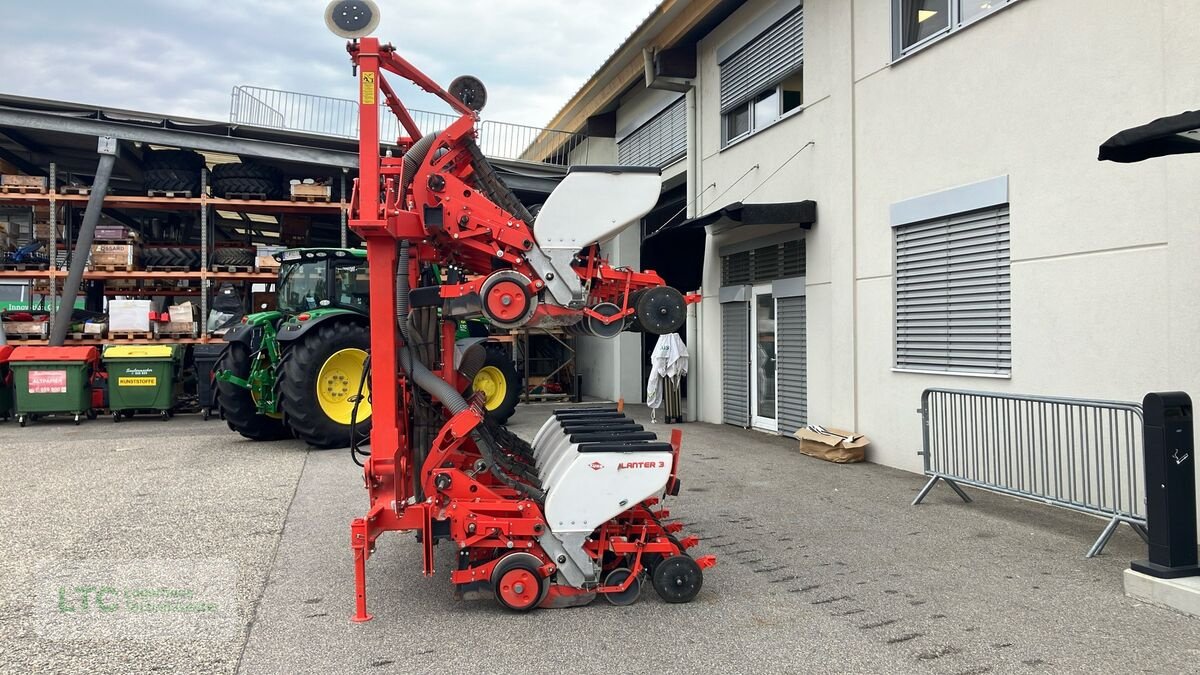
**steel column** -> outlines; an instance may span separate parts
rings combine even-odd
[[[64,285],[61,302],[57,310],[49,344],[53,346],[63,346],[69,328],[75,300],[79,286],[82,281],[96,226],[103,208],[103,203],[117,154],[117,143],[115,138],[101,137],[98,141],[99,162],[83,220],[77,236],[67,279]],[[56,252],[51,250],[52,264]]]

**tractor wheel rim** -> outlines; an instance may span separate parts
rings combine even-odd
[[[317,401],[322,412],[330,419],[339,424],[350,425],[354,406],[354,398],[357,393],[364,363],[367,355],[365,351],[354,347],[337,351],[330,355],[322,365],[318,374],[316,384]],[[364,383],[362,390],[363,399],[358,404],[357,422],[365,421],[370,417],[369,386]]]
[[[527,608],[537,601],[540,589],[537,577],[529,570],[519,568],[511,570],[503,575],[500,580],[500,594],[505,603],[511,607],[520,609]]]
[[[494,366],[485,366],[478,371],[472,383],[473,390],[485,394],[485,408],[490,411],[498,408],[506,398],[507,390],[507,381],[502,371]]]

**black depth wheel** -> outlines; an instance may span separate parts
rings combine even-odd
[[[655,566],[653,577],[653,585],[660,598],[669,603],[686,603],[694,599],[701,589],[703,580],[702,571],[698,565],[691,557],[684,555],[676,555],[662,561]]]
[[[624,591],[617,593],[607,593],[603,596],[612,604],[618,606],[630,605],[637,601],[641,592],[641,577],[634,579]],[[605,577],[604,586],[615,586],[623,584],[632,572],[627,568],[622,567],[613,570]]]
[[[281,362],[277,391],[288,425],[297,437],[318,448],[343,448],[349,446],[354,402],[370,342],[369,329],[363,324],[338,318],[331,318],[307,332],[288,349]],[[357,438],[369,438],[370,420],[369,386],[364,386],[362,392],[364,399],[359,402],[355,424]]]
[[[675,332],[683,325],[686,319],[686,304],[684,296],[677,290],[671,287],[665,286],[645,289],[639,293],[635,304],[636,320],[644,332],[659,335]]]
[[[514,611],[525,612],[534,609],[542,602],[549,590],[549,579],[541,577],[538,571],[542,563],[537,557],[528,553],[520,552],[507,554],[495,567],[492,574],[492,583],[497,600],[504,606]]]
[[[230,429],[249,439],[257,441],[268,441],[284,439],[290,435],[282,420],[259,412],[250,390],[229,382],[215,381],[217,392],[217,403]],[[249,350],[246,345],[239,343],[230,343],[223,350],[214,367],[214,372],[229,371],[236,377],[244,379],[249,376],[251,366]]]

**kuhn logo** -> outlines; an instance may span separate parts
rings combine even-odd
[[[601,470],[604,466],[603,464],[597,461],[593,461],[589,466],[594,470],[597,471]]]
[[[648,469],[661,468],[665,467],[665,461],[632,461],[630,462],[621,462],[618,466],[618,471],[629,469]]]

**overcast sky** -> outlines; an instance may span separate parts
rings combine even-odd
[[[0,68],[0,92],[212,119],[228,119],[232,86],[249,85],[345,98],[356,96],[344,40],[328,33],[322,16],[328,0],[0,0],[4,67]],[[484,119],[543,126],[658,3],[654,0],[378,0],[383,20],[374,35],[397,46],[398,52],[444,86],[457,75],[468,73],[481,77],[490,92]],[[439,102],[410,95],[410,107],[444,111]],[[402,98],[413,90],[397,87]]]

